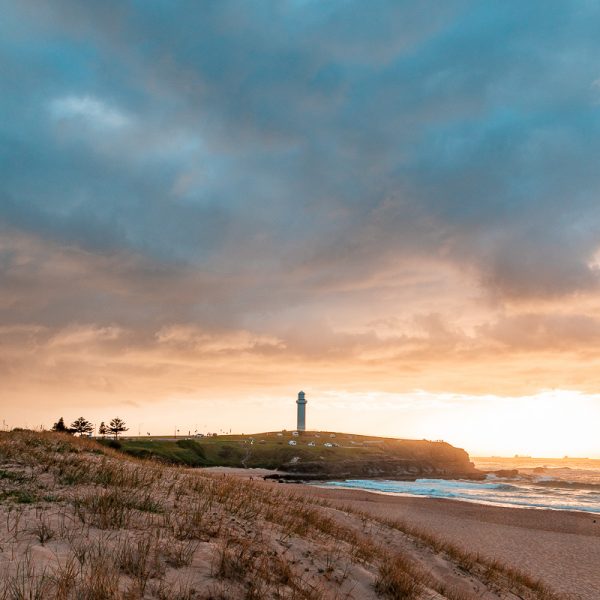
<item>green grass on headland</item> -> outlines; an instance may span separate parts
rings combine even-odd
[[[464,452],[444,442],[431,442],[424,440],[406,440],[339,433],[308,431],[295,436],[290,432],[271,432],[248,435],[229,435],[210,437],[173,439],[147,438],[125,438],[118,441],[118,449],[130,455],[142,458],[152,458],[168,463],[197,467],[219,466],[276,469],[291,462],[309,462],[336,463],[344,461],[391,459],[426,461],[447,461],[449,456],[464,455]],[[297,445],[290,445],[289,441],[294,441]],[[104,440],[107,445],[112,443],[108,440]]]

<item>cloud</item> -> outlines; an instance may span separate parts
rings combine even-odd
[[[58,120],[79,120],[88,123],[93,126],[104,129],[119,128],[127,125],[131,121],[128,117],[120,111],[110,106],[98,99],[90,96],[65,96],[67,97],[58,98],[50,102],[49,108],[53,117]]]
[[[49,343],[50,347],[77,348],[77,349],[88,348],[96,344],[100,344],[106,342],[113,342],[119,339],[123,332],[117,327],[77,326],[72,326],[60,331],[52,337]]]
[[[141,389],[144,376],[158,379],[157,394],[168,394],[184,380],[186,390],[209,379],[214,390],[277,384],[298,377],[392,391],[427,386],[437,390],[503,388],[509,393],[562,383],[583,389],[594,385],[590,368],[573,369],[573,355],[596,352],[600,190],[600,115],[597,104],[598,9],[591,5],[504,4],[361,2],[231,2],[127,5],[108,1],[91,5],[65,0],[42,5],[25,0],[3,4],[0,42],[4,84],[0,112],[8,116],[0,131],[0,320],[12,344],[4,359],[10,373],[26,373],[13,335],[32,345],[30,359],[51,379],[51,363],[77,387],[88,378],[104,389]],[[91,354],[77,358],[74,349],[88,345]]]
[[[157,341],[174,349],[178,348],[187,352],[210,353],[232,353],[259,352],[263,349],[280,349],[284,346],[282,341],[273,336],[255,334],[246,330],[218,332],[206,332],[194,327],[183,325],[172,325],[160,329],[156,334]]]
[[[66,0],[35,14],[25,5],[12,16],[38,32],[37,47],[22,60],[27,71],[52,73],[30,80],[15,75],[16,86],[36,99],[47,94],[55,117],[118,130],[136,114],[136,127],[116,141],[59,138],[43,127],[31,131],[38,149],[32,151],[25,140],[20,165],[44,185],[45,203],[17,171],[6,184],[8,198],[31,198],[11,223],[41,227],[88,247],[100,239],[158,257],[223,267],[219,259],[266,262],[283,271],[308,265],[313,277],[327,279],[371,273],[384,259],[439,256],[473,270],[483,286],[496,296],[513,298],[564,294],[597,287],[597,275],[586,266],[599,245],[593,189],[599,182],[594,163],[598,122],[589,83],[597,78],[596,67],[585,60],[596,44],[588,25],[598,15],[593,7],[574,11],[568,4],[549,12],[540,2],[518,11],[508,6],[469,7],[461,2],[410,9],[387,1],[367,8],[358,3],[332,3],[326,8],[313,3],[263,4],[263,10],[247,10],[228,1],[200,10],[191,2],[184,22],[179,11],[157,6],[134,11],[115,5],[83,8]],[[13,34],[7,43],[13,52],[25,42]],[[77,64],[67,69],[66,58],[77,55]],[[566,36],[563,23],[582,35]],[[154,39],[137,51],[137,41]],[[64,40],[55,53],[55,35]]]
[[[591,352],[595,353],[600,350],[600,319],[589,315],[581,314],[525,314],[506,316],[493,323],[482,326],[480,332],[489,340],[499,342],[505,347],[513,351],[533,350],[550,352],[561,351],[568,351],[579,354]]]

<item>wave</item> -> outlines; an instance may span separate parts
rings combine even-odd
[[[600,484],[594,483],[559,480],[555,479],[550,481],[546,480],[542,481],[536,481],[535,485],[542,487],[560,488],[576,490],[586,490],[594,492],[600,492]]]
[[[545,484],[558,482],[534,482],[524,478],[519,483],[488,480],[483,482],[458,480],[419,479],[414,481],[372,480],[349,480],[341,482],[326,482],[326,486],[360,489],[387,494],[449,499],[495,505],[560,510],[571,510],[600,513],[600,490],[582,488],[580,484],[573,486],[557,486],[552,488]]]
[[[506,489],[509,489],[510,485],[517,485],[522,484],[533,485],[542,488],[558,489],[563,488],[563,489],[595,491],[600,492],[600,483],[585,480],[577,481],[562,479],[551,476],[540,476],[521,473],[518,476],[505,478],[496,476],[495,474],[487,474],[486,481],[495,482],[511,482]]]

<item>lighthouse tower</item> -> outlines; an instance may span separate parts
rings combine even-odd
[[[306,407],[307,401],[305,398],[305,394],[302,390],[298,393],[297,406],[297,431],[305,431],[306,427]]]

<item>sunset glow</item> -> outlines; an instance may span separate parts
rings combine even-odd
[[[50,427],[62,415],[68,422],[83,414],[95,424],[119,415],[134,435],[206,432],[255,432],[294,428],[296,392],[307,392],[307,428],[420,439],[443,439],[475,455],[600,456],[600,95],[597,33],[589,28],[592,5],[492,4],[436,3],[436,14],[382,1],[373,19],[369,2],[267,2],[269,11],[258,10],[253,3],[137,3],[80,3],[63,0],[51,3],[1,2],[0,47],[2,78],[0,142],[0,404],[3,427]]]

